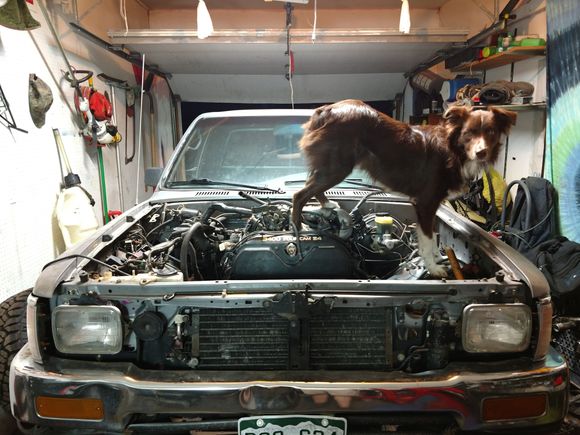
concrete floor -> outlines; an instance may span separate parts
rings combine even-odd
[[[0,407],[0,432],[5,435],[18,435],[20,434],[14,421],[12,416],[6,414],[6,412]]]

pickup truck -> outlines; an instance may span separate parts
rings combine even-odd
[[[290,222],[292,194],[302,187],[308,171],[297,144],[310,110],[252,110],[202,114],[191,124],[162,173],[152,171],[147,175],[160,177],[154,194],[46,265],[26,301],[13,304],[12,314],[26,315],[27,338],[13,337],[17,344],[0,358],[3,373],[2,398],[24,432],[47,426],[59,433],[235,433],[243,435],[397,433],[465,433],[481,431],[517,433],[552,433],[566,415],[569,379],[566,361],[550,345],[553,312],[548,285],[542,273],[519,253],[443,204],[437,212],[437,240],[442,253],[453,251],[464,277],[431,278],[417,251],[416,218],[411,199],[379,190],[359,169],[326,194],[337,206],[323,209],[314,199],[302,212],[303,228],[294,228]],[[10,327],[3,334],[23,334]]]

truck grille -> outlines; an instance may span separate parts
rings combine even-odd
[[[310,318],[292,321],[274,314],[269,310],[259,309],[199,309],[199,369],[310,369],[383,369],[389,367],[389,356],[392,352],[391,327],[391,310],[384,308],[336,308],[326,313],[312,314]]]

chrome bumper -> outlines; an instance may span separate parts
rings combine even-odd
[[[279,372],[222,372],[142,370],[129,363],[105,363],[74,361],[54,358],[44,365],[33,363],[27,345],[14,357],[10,374],[12,412],[17,419],[24,422],[49,426],[122,431],[135,414],[172,414],[176,416],[194,416],[229,415],[233,417],[270,414],[342,414],[373,413],[385,415],[389,413],[449,413],[463,430],[518,428],[556,423],[563,418],[567,407],[568,374],[565,363],[559,354],[551,350],[545,361],[535,363],[523,358],[497,363],[452,363],[444,370],[412,375],[399,372]],[[549,406],[544,415],[536,418],[505,422],[484,422],[481,413],[482,399],[489,397],[502,397],[530,393],[546,393]],[[98,398],[104,402],[104,419],[99,421],[73,421],[39,418],[35,408],[35,398],[40,395],[71,398]]]

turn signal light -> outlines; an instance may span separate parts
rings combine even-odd
[[[104,416],[103,403],[100,399],[84,399],[62,398],[40,396],[36,398],[36,411],[39,416],[47,418],[77,419],[84,420],[102,420]]]
[[[484,421],[508,420],[530,418],[542,416],[546,411],[547,397],[543,394],[539,395],[513,396],[508,397],[484,399],[482,412]]]

